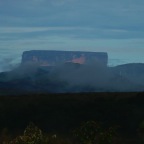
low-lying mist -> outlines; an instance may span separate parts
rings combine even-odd
[[[33,63],[28,63],[21,65],[14,69],[8,72],[4,72],[0,73],[0,90],[6,92],[4,91],[10,90],[8,91],[23,92],[27,93],[31,92],[36,93],[34,92],[47,93],[64,93],[68,92],[72,93],[75,92],[126,92],[143,91],[144,81],[144,76],[142,72],[144,71],[144,64],[128,64],[112,67],[107,67],[96,63],[86,64],[81,65],[76,63],[66,63],[62,65],[56,66],[39,66]]]

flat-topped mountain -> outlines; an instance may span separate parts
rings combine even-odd
[[[83,64],[98,63],[101,65],[103,65],[107,66],[108,60],[108,54],[105,52],[94,52],[76,51],[66,51],[48,50],[34,50],[30,51],[27,51],[23,52],[22,59],[22,64],[29,62],[32,62],[37,63],[42,66],[54,66],[70,62],[73,63]]]

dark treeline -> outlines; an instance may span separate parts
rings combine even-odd
[[[118,130],[121,135],[126,136],[137,136],[137,130],[141,122],[144,121],[144,112],[143,114],[144,108],[143,102],[144,100],[143,93],[78,93],[70,94],[36,94],[16,96],[0,96],[0,129],[6,128],[14,132],[14,131],[23,130],[27,126],[29,122],[34,122],[38,126],[47,132],[54,132],[67,133],[71,131],[77,127],[83,122],[92,120],[97,121],[101,123],[106,127],[113,126],[119,126]]]

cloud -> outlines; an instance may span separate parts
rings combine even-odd
[[[104,28],[85,27],[63,27],[58,26],[54,27],[0,27],[0,33],[3,34],[3,37],[0,37],[0,40],[5,39],[6,41],[6,36],[8,40],[10,40],[9,37],[13,38],[17,36],[17,39],[24,38],[28,38],[40,36],[45,36],[43,37],[50,36],[60,36],[73,38],[78,39],[117,39],[129,39],[134,38],[132,39],[139,38],[143,38],[144,36],[144,32],[139,30],[140,29],[133,29],[135,30],[128,28],[123,29],[121,28],[108,28],[110,27]]]
[[[69,49],[76,50],[99,51],[107,51],[110,53],[117,52],[116,57],[121,57],[123,51],[123,55],[125,55],[125,48],[127,52],[132,51],[137,53],[137,51],[143,51],[144,42],[144,25],[143,14],[144,0],[123,0],[119,1],[113,0],[88,0],[90,1],[84,0],[24,0],[1,0],[0,9],[0,54],[4,48],[10,53],[16,53],[20,55],[24,50],[37,49],[59,49],[65,50]]]
[[[0,62],[0,72],[7,71],[9,71],[13,69],[19,65],[20,57],[14,54],[5,53],[1,53],[0,56],[1,57]]]
[[[20,0],[16,0],[12,1],[8,0],[5,2],[1,2],[4,3],[2,8],[1,6],[1,14],[6,20],[6,16],[11,16],[11,17],[16,19],[17,17],[22,21],[14,24],[17,25],[19,24],[22,25],[30,24],[37,25],[37,24],[42,25],[63,25],[88,26],[96,26],[94,27],[101,26],[128,26],[132,25],[137,26],[135,25],[142,26],[143,24],[143,13],[142,13],[144,5],[144,2],[140,1],[131,0],[131,2],[128,0],[115,1],[113,0],[106,1],[106,0],[101,1],[99,0],[90,0],[88,3],[87,0],[25,0],[27,1]],[[6,23],[8,22],[12,23],[12,19],[8,18]],[[62,5],[62,7],[57,7],[57,5]],[[0,20],[0,24],[1,22],[3,20]]]
[[[68,3],[72,1],[73,0],[51,0],[52,5],[57,6],[63,6],[63,5]]]
[[[76,27],[0,27],[0,33],[22,33],[37,32],[52,31],[62,31],[77,30],[92,30],[92,28],[88,28]]]

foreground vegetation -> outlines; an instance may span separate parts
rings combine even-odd
[[[143,104],[144,100],[143,93],[80,93],[74,94],[36,94],[16,96],[0,96],[0,128],[1,132],[0,137],[0,143],[5,144],[130,144],[144,144],[144,106]],[[31,121],[34,123],[29,123]]]
[[[99,125],[101,124],[95,121],[89,121],[82,123],[81,126],[73,131],[71,137],[63,137],[56,134],[49,134],[43,133],[41,129],[37,127],[34,123],[31,123],[27,126],[22,135],[19,135],[14,138],[11,137],[5,133],[4,132],[2,136],[1,134],[1,143],[4,144],[73,144],[71,143],[80,144],[119,144],[130,143],[135,144],[133,143],[139,144],[143,144],[144,142],[144,125],[138,128],[139,136],[137,139],[124,139],[118,135],[117,130],[118,127],[110,127],[106,129],[105,129]],[[144,120],[143,122],[142,125],[144,122]]]

